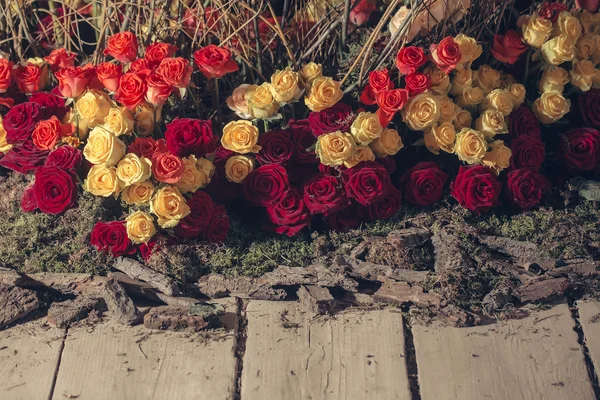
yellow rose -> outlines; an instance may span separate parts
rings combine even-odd
[[[86,159],[93,164],[102,164],[108,166],[115,166],[125,154],[126,148],[125,144],[119,139],[115,137],[112,133],[101,126],[97,126],[91,131],[84,148],[83,153]]]
[[[428,149],[434,153],[434,154],[438,154],[440,149],[448,153],[453,153],[456,137],[456,131],[454,126],[451,121],[447,121],[441,123],[438,125],[431,128],[428,132],[435,141],[436,145],[431,147],[438,149],[437,153],[428,147]]]
[[[570,83],[574,86],[578,88],[582,91],[588,91],[592,88],[593,80],[596,75],[597,71],[593,62],[589,60],[585,59],[580,61],[576,60],[573,61],[572,68],[570,72]]]
[[[457,64],[457,69],[463,69],[470,68],[471,63],[482,55],[482,47],[477,42],[474,38],[467,36],[463,34],[458,34],[454,39],[458,45],[460,50],[461,58],[458,65]]]
[[[471,128],[473,122],[473,118],[471,112],[467,110],[463,109],[459,111],[458,111],[457,115],[454,121],[454,125],[456,129],[460,131],[461,129],[466,128]]]
[[[544,43],[541,49],[542,55],[545,61],[553,65],[559,65],[567,61],[571,61],[575,54],[575,39],[563,34],[560,35]]]
[[[274,98],[271,89],[271,84],[267,83],[263,83],[263,84],[254,89],[248,96],[248,106],[249,114],[253,117],[263,119],[273,117],[279,109],[279,105]]]
[[[238,155],[229,158],[225,165],[225,170],[226,178],[231,182],[235,183],[239,183],[243,182],[248,175],[253,171],[254,167],[254,163],[252,159],[246,156]]]
[[[462,94],[464,89],[473,86],[474,70],[470,69],[456,70],[451,82],[451,88],[449,94],[453,96],[457,96]]]
[[[502,89],[496,89],[487,95],[482,102],[480,106],[480,111],[482,112],[489,109],[495,110],[501,112],[504,116],[508,116],[512,112],[514,104],[512,97],[508,90]]]
[[[429,67],[424,70],[425,75],[429,76],[431,85],[431,93],[439,95],[444,95],[448,93],[451,87],[450,76],[435,66],[432,67]]]
[[[123,157],[117,166],[117,177],[123,182],[124,186],[129,186],[135,183],[139,183],[149,179],[152,173],[151,171],[152,163],[150,160],[144,157],[140,157],[133,153],[129,153]]]
[[[463,93],[455,98],[456,103],[459,107],[474,110],[476,109],[478,104],[482,103],[484,96],[482,89],[475,87],[468,87],[463,90]]]
[[[387,156],[394,155],[400,151],[404,146],[401,138],[397,131],[393,129],[384,129],[380,137],[371,142],[370,146],[372,150],[377,157],[382,158]]]
[[[146,180],[146,181],[134,184],[123,189],[121,197],[127,204],[132,205],[144,205],[148,203],[151,199],[154,191],[154,185],[150,180]]]
[[[108,114],[104,120],[104,127],[111,132],[116,136],[126,135],[130,135],[133,131],[134,125],[134,119],[132,114],[128,109],[123,107],[119,108],[115,107],[110,109]]]
[[[76,102],[74,107],[79,119],[85,121],[88,127],[92,128],[103,123],[112,106],[110,99],[106,93],[98,90],[92,89],[83,94]]]
[[[568,11],[564,11],[559,14],[554,30],[555,36],[566,35],[572,39],[577,40],[581,36],[582,32],[582,26],[577,18],[572,16]]]
[[[497,134],[507,133],[508,130],[504,115],[498,111],[489,109],[484,111],[475,122],[475,129],[483,133],[487,138],[491,138]]]
[[[375,156],[371,148],[367,146],[357,146],[355,151],[353,155],[348,160],[344,161],[344,166],[348,168],[352,168],[357,165],[361,162],[366,161],[375,161]]]
[[[288,67],[283,71],[277,70],[271,77],[271,83],[270,90],[276,102],[283,103],[296,102],[303,95],[304,90],[299,87],[300,79],[299,74],[291,69],[292,68]]]
[[[597,35],[589,34],[585,34],[587,35],[580,36],[575,45],[575,54],[578,59],[586,59],[591,58],[593,54],[596,46]]]
[[[420,131],[424,131],[437,123],[441,115],[441,107],[436,98],[432,94],[426,93],[422,93],[410,99],[406,106],[402,109],[402,116],[403,120],[411,130]]]
[[[482,160],[482,164],[488,166],[498,174],[503,170],[507,168],[510,164],[511,153],[511,149],[504,145],[504,142],[501,140],[497,140],[492,142],[490,151],[486,153]]]
[[[553,26],[551,21],[540,17],[535,13],[528,18],[526,24],[522,26],[523,34],[523,38],[528,45],[535,48],[541,48],[551,35]]]
[[[487,143],[484,136],[481,132],[471,129],[462,129],[456,136],[456,140],[454,148],[454,152],[460,160],[471,164],[480,163],[487,151]]]
[[[541,97],[535,100],[532,106],[532,110],[540,122],[544,124],[550,124],[557,121],[570,111],[570,101],[564,98],[560,92],[556,91],[549,91],[542,93]]]
[[[96,196],[108,197],[112,195],[116,196],[122,189],[122,184],[117,175],[115,167],[107,167],[103,165],[94,165],[88,173],[87,177],[84,181],[83,188],[87,191]]]
[[[153,217],[150,215],[139,210],[125,218],[126,224],[126,231],[129,238],[135,244],[147,243],[156,233]]]
[[[257,85],[243,84],[235,88],[231,96],[227,97],[226,101],[229,108],[237,114],[240,118],[247,119],[253,118],[249,111],[248,106],[248,98],[254,91],[258,87]]]
[[[262,148],[257,145],[259,134],[258,128],[248,121],[240,120],[238,121],[233,121],[227,124],[223,129],[223,134],[221,138],[221,142],[224,148],[241,154],[252,153],[256,153]]]
[[[449,96],[443,96],[439,96],[437,97],[440,108],[440,121],[453,121],[456,117],[457,112],[461,109],[448,97]]]
[[[313,82],[307,97],[305,97],[305,103],[308,108],[313,111],[321,111],[334,105],[342,99],[343,93],[340,88],[340,83],[329,77],[318,77]]]
[[[517,83],[512,83],[508,88],[508,90],[509,94],[513,101],[513,109],[515,109],[519,107],[524,102],[526,93],[526,89],[524,85]]]
[[[486,95],[495,89],[499,88],[501,83],[501,75],[500,71],[495,70],[488,65],[483,65],[474,73],[473,85],[480,88],[483,92],[484,95]]]
[[[356,143],[364,146],[367,145],[375,139],[381,136],[383,129],[377,115],[369,112],[361,112],[352,123],[350,131]]]
[[[89,131],[89,127],[87,121],[77,117],[77,113],[73,109],[69,109],[66,113],[62,120],[62,124],[71,124],[75,127],[75,131],[77,135],[80,139],[84,139]]]
[[[0,114],[0,153],[5,153],[9,151],[12,147],[12,145],[7,143],[6,136],[6,130],[4,129],[2,116]]]
[[[310,62],[303,67],[300,71],[300,75],[305,86],[305,89],[308,90],[316,79],[322,76],[322,68],[321,64],[317,64],[313,62]]]
[[[558,91],[562,93],[565,85],[569,82],[569,73],[563,68],[554,66],[547,69],[543,71],[542,77],[539,84],[539,88],[540,92],[553,91]]]
[[[176,227],[180,220],[186,217],[190,212],[190,208],[186,203],[178,188],[171,186],[165,186],[165,187],[158,189],[150,203],[150,211],[158,217],[158,223],[161,228],[171,228]]]
[[[194,192],[199,189],[204,187],[210,183],[210,177],[203,171],[197,167],[197,161],[198,161],[194,155],[191,155],[182,159],[184,170],[183,174],[180,180],[175,184],[182,193]]]
[[[347,160],[351,158],[356,150],[356,144],[351,134],[338,131],[335,132],[319,136],[316,145],[315,152],[321,163],[328,166],[338,166],[343,164]]]
[[[161,120],[161,116],[162,106],[157,106],[157,109],[152,105],[148,103],[143,103],[138,109],[135,115],[135,121],[137,132],[139,135],[144,137],[152,135],[154,131],[155,121],[156,117],[157,122]]]
[[[208,160],[207,158],[201,157],[196,162],[196,168],[207,176],[208,180],[208,181],[207,185],[212,179],[216,171],[216,168],[212,161]]]
[[[576,14],[583,29],[586,33],[588,32],[592,32],[594,29],[595,24],[596,26],[596,19],[594,15],[589,12],[585,10],[582,10],[582,11]]]

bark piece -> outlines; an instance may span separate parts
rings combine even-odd
[[[152,308],[144,317],[144,325],[146,328],[153,329],[179,331],[198,331],[218,325],[218,314],[190,315],[190,308],[178,306],[162,306]]]
[[[342,255],[338,255],[334,260],[332,268],[347,274],[351,277],[374,281],[378,281],[383,277],[389,278],[398,281],[404,281],[414,285],[423,282],[430,273],[427,271],[416,271],[401,269],[396,269],[390,266],[372,263],[346,257]]]
[[[482,304],[485,309],[489,311],[502,309],[506,304],[514,303],[517,299],[514,295],[516,291],[514,285],[508,283],[504,285],[494,289],[487,294],[482,300]]]
[[[453,326],[457,327],[461,327],[477,325],[481,324],[481,319],[478,315],[464,310],[454,305],[449,305],[439,310],[438,315],[447,323]]]
[[[554,268],[556,264],[556,260],[548,256],[537,244],[529,242],[516,240],[499,236],[480,235],[478,238],[481,244],[485,244],[488,248],[510,257],[518,264],[522,267],[536,263],[544,270],[548,270]]]
[[[88,316],[89,312],[98,307],[101,302],[101,300],[97,298],[84,297],[57,303],[53,303],[48,311],[47,318],[49,323],[54,326],[60,328],[66,328],[74,322],[81,320]]]
[[[109,311],[119,323],[127,325],[133,325],[137,323],[141,320],[141,315],[121,284],[113,277],[109,275],[109,279],[106,281],[102,295],[107,305]]]
[[[350,304],[356,306],[373,306],[375,301],[374,302],[373,296],[364,293],[354,292],[346,292],[341,299],[342,302]]]
[[[552,279],[542,280],[521,286],[519,291],[520,293],[520,299],[522,303],[528,303],[549,301],[563,295],[568,287],[569,280],[566,278],[554,278]]]
[[[445,270],[454,270],[464,266],[470,266],[472,262],[471,258],[466,252],[462,250],[461,239],[458,232],[465,233],[463,231],[469,227],[459,227],[456,225],[449,225],[442,228],[434,234],[431,240],[434,248],[435,260],[435,272],[441,272]]]
[[[198,285],[202,294],[212,298],[217,298],[230,296],[234,297],[247,298],[258,300],[281,300],[285,298],[288,293],[283,289],[277,289],[267,286],[261,286],[255,278],[243,277],[228,278],[219,274],[210,274],[200,278]]]
[[[441,303],[441,297],[434,293],[425,293],[420,286],[412,286],[405,282],[399,282],[388,279],[382,279],[383,284],[375,294],[373,297],[376,302],[381,302],[395,304],[399,305],[408,303],[412,303],[419,307],[426,308],[432,307],[439,308]]]
[[[171,296],[180,294],[181,292],[178,286],[172,279],[165,275],[146,267],[142,264],[130,258],[119,257],[115,262],[114,267],[116,269],[123,272],[133,279],[141,280],[147,282],[158,290],[166,294]]]
[[[197,302],[197,300],[190,297],[176,296],[170,296],[158,291],[151,285],[145,282],[133,279],[121,272],[114,272],[112,274],[115,278],[124,288],[129,295],[147,299],[151,301],[164,303],[168,305],[175,305],[184,306],[193,304]]]
[[[0,288],[0,330],[15,321],[19,320],[40,307],[39,301],[35,292],[31,290],[18,287],[13,287],[2,285]]]
[[[398,246],[404,246],[413,248],[417,248],[423,245],[431,236],[430,231],[426,229],[413,227],[414,228],[409,228],[400,230],[396,230],[389,233],[387,237],[387,241],[392,244]]]
[[[562,267],[556,268],[548,272],[550,274],[557,277],[560,276],[570,275],[572,274],[578,276],[589,277],[594,276],[598,274],[597,266],[597,262],[591,259],[587,260],[583,260],[571,261],[566,265]]]
[[[0,268],[0,285],[12,287],[15,286],[22,286],[27,280],[26,276],[22,276],[15,270],[7,268]]]
[[[318,315],[330,313],[335,307],[336,301],[327,288],[311,285],[303,285],[298,289],[297,293],[300,300],[306,307]]]

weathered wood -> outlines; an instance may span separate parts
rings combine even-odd
[[[312,313],[302,313],[301,306],[296,303],[282,302],[250,301],[246,311],[248,322],[246,349],[243,363],[241,396],[243,400],[320,399],[411,399],[404,357],[404,338],[401,313],[388,310],[358,311],[348,311],[337,314],[334,318],[323,316],[315,319]]]
[[[223,299],[227,311],[223,319],[228,322],[227,328],[196,334],[181,332],[150,331],[142,326],[129,327],[110,321],[97,325],[91,330],[81,327],[72,327],[66,340],[54,393],[53,400],[64,400],[66,394],[85,400],[125,399],[130,400],[178,400],[183,399],[206,400],[232,400],[235,386],[235,373],[234,340],[237,328],[230,320],[235,322],[236,304],[233,299]]]
[[[593,400],[594,396],[581,349],[577,342],[577,336],[573,329],[574,324],[567,304],[560,304],[548,310],[533,313],[527,318],[471,328],[451,328],[435,323],[429,326],[413,325],[413,332],[421,395],[422,400],[469,399],[529,399],[562,400],[566,399]]]
[[[510,257],[519,265],[523,267],[527,264],[537,263],[542,269],[547,270],[553,268],[556,264],[556,259],[549,257],[545,251],[540,248],[537,244],[529,242],[515,240],[505,237],[499,236],[479,235],[478,239],[480,243],[485,245],[490,249]]]
[[[590,299],[591,300],[579,301],[576,303],[579,314],[579,319],[589,353],[597,374],[600,370],[600,304],[598,301]]]
[[[170,296],[180,294],[181,292],[174,280],[167,276],[151,269],[136,261],[130,258],[118,257],[114,264],[114,268],[125,273],[131,278],[147,282],[158,290]]]
[[[427,308],[431,307],[438,308],[440,307],[441,299],[440,295],[433,293],[425,293],[422,287],[418,286],[412,286],[405,282],[397,282],[390,279],[382,279],[383,284],[373,296],[375,301],[400,305],[410,303],[422,308]]]
[[[112,275],[105,283],[102,295],[110,312],[117,322],[127,325],[133,325],[141,321],[141,315],[130,298],[127,294],[122,286]]]
[[[12,327],[0,332],[0,400],[27,400],[48,399],[50,393],[55,370],[57,366],[64,336],[64,330],[47,326],[43,318]]]
[[[224,310],[213,307],[212,309],[207,305],[204,312],[200,313],[192,313],[189,306],[163,306],[151,308],[144,318],[144,327],[151,329],[181,331],[187,331],[196,332],[205,329],[218,326],[218,319]]]
[[[93,309],[98,307],[102,300],[98,298],[93,298],[81,296],[75,299],[62,302],[56,302],[52,304],[48,310],[47,319],[50,325],[60,328],[65,328],[74,322],[84,319]]]
[[[429,271],[417,271],[395,268],[391,266],[376,264],[355,259],[341,255],[335,257],[332,267],[333,270],[342,271],[351,277],[369,280],[376,281],[383,277],[394,279],[394,280],[407,282],[412,284],[421,283],[429,276]]]
[[[552,300],[561,297],[567,289],[569,282],[567,278],[556,278],[552,279],[548,279],[530,283],[524,285],[519,288],[519,297],[522,303],[526,303],[543,302]]]
[[[308,309],[317,314],[325,314],[330,312],[335,308],[336,301],[327,288],[320,287],[312,285],[303,285],[298,289],[297,293],[300,300]]]
[[[170,296],[158,291],[151,285],[145,282],[131,278],[127,275],[121,272],[113,272],[112,275],[124,288],[130,296],[134,296],[156,302],[161,302],[168,305],[179,306],[184,306],[193,304],[197,302],[197,300],[193,298],[182,296]]]
[[[40,307],[37,295],[34,291],[12,286],[0,286],[0,330],[15,321],[19,320]]]
[[[436,231],[431,240],[432,244],[434,248],[435,260],[434,268],[438,273],[447,270],[453,270],[464,266],[468,266],[472,264],[472,260],[467,253],[462,250],[461,240],[459,233],[463,230],[469,228],[466,226],[448,225]]]

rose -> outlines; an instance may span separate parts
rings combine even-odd
[[[487,151],[487,143],[484,136],[481,132],[470,129],[462,129],[456,136],[456,140],[454,148],[454,152],[458,156],[459,160],[467,162],[469,164],[479,163]]]
[[[513,100],[508,90],[500,89],[495,89],[486,96],[481,103],[480,108],[480,112],[490,109],[495,110],[501,112],[504,116],[508,116],[512,112],[514,105]]]
[[[182,219],[175,229],[175,232],[179,237],[186,238],[198,237],[204,230],[209,228],[209,224],[212,217],[215,205],[210,195],[202,191],[196,191],[189,200],[188,204],[190,211],[189,215]]]
[[[266,208],[267,214],[272,222],[278,226],[275,229],[276,233],[285,234],[291,238],[310,223],[309,211],[303,200],[303,197],[297,189],[290,189],[281,201]]]
[[[374,220],[383,220],[391,217],[397,213],[401,207],[401,203],[402,193],[394,187],[391,187],[384,196],[384,197],[377,201],[371,204],[366,210],[366,214],[369,219]]]
[[[143,138],[138,136],[129,146],[128,151],[137,155],[141,157],[145,157],[151,160],[155,152],[168,152],[164,139],[156,140],[150,137]]]
[[[405,86],[408,91],[409,96],[412,97],[429,90],[431,90],[431,80],[429,76],[422,73],[413,73],[405,76]]]
[[[492,91],[500,87],[501,81],[501,75],[500,71],[493,69],[489,65],[481,65],[474,75],[473,82],[474,86],[479,87],[483,92],[485,96]]]
[[[394,86],[390,79],[389,74],[387,69],[383,69],[369,72],[369,82],[361,94],[360,99],[361,102],[366,105],[372,105],[376,104],[376,95],[381,91],[390,89]]]
[[[176,183],[176,185],[182,193],[194,192],[201,188],[207,186],[210,182],[215,170],[215,168],[211,161],[204,158],[198,159],[193,155],[182,159],[184,170],[182,176]]]
[[[84,148],[83,153],[86,159],[93,164],[100,164],[108,166],[112,166],[116,165],[126,152],[126,147],[124,143],[110,132],[102,127],[96,127],[91,131],[86,144]]]
[[[220,244],[224,242],[227,236],[228,232],[230,228],[230,223],[224,207],[220,205],[216,205],[213,209],[213,213],[208,225],[204,231],[203,234],[204,239],[211,243],[216,243]]]
[[[0,93],[4,93],[9,87],[11,85],[13,73],[13,63],[8,60],[9,59],[4,58],[0,58]]]
[[[574,57],[575,53],[575,47],[576,39],[574,39],[565,34],[560,34],[562,35],[553,38],[543,44],[541,48],[541,52],[544,59],[547,63],[554,65],[559,65],[567,61],[571,61]]]
[[[211,44],[194,52],[193,55],[195,64],[206,78],[220,78],[228,73],[237,71],[239,68],[235,61],[231,59],[231,51],[226,47],[221,47]]]
[[[147,243],[156,233],[156,229],[153,218],[152,216],[144,212],[138,210],[126,217],[126,229],[129,239],[136,244]]]
[[[89,171],[86,179],[84,180],[83,189],[96,196],[108,197],[112,195],[116,195],[123,189],[123,183],[118,179],[115,167],[108,167],[104,165],[94,165]]]
[[[513,110],[519,107],[524,102],[526,93],[526,89],[524,85],[517,83],[512,83],[508,88],[509,95],[512,99],[513,103]]]
[[[433,127],[424,133],[424,138],[425,144],[428,150],[435,154],[439,154],[439,150],[449,153],[453,153],[454,151],[456,139],[456,130],[454,125],[449,121],[445,121]]]
[[[35,189],[33,184],[24,190],[22,195],[21,202],[21,210],[26,213],[35,211],[38,207],[37,202],[35,196]]]
[[[550,36],[553,28],[552,21],[540,17],[534,12],[528,19],[526,24],[522,27],[524,40],[528,45],[537,49],[541,48]]]
[[[451,87],[448,93],[453,96],[457,96],[462,95],[465,89],[471,87],[473,83],[475,73],[472,69],[456,70],[451,82]]]
[[[375,161],[375,156],[373,152],[370,147],[364,146],[356,146],[356,150],[350,159],[344,161],[344,167],[348,168],[352,168],[362,162],[371,161]]]
[[[576,8],[585,10],[586,11],[592,14],[596,12],[600,3],[600,1],[596,0],[575,0],[575,4]]]
[[[155,106],[162,106],[173,92],[173,86],[164,81],[161,75],[154,72],[146,76],[147,91],[145,97],[148,102]]]
[[[144,157],[140,157],[135,154],[131,153],[124,156],[118,163],[116,173],[118,178],[122,181],[124,186],[129,186],[133,184],[142,182],[150,178],[152,170],[151,171],[152,164],[150,160]]]
[[[184,88],[188,86],[193,68],[188,61],[180,57],[175,58],[164,58],[156,70],[156,74],[162,77],[165,83],[180,88]]]
[[[13,146],[0,160],[0,166],[23,174],[33,170],[38,166],[42,165],[48,156],[48,151],[38,149],[31,140],[28,140],[21,145]]]
[[[119,86],[119,82],[122,75],[123,66],[120,64],[106,62],[99,64],[96,68],[96,75],[98,79],[104,86],[109,92],[116,92]]]
[[[483,166],[472,166],[468,167],[460,166],[458,175],[455,180],[451,185],[451,194],[459,203],[463,207],[478,214],[485,212],[498,204],[498,199],[502,185],[498,180],[495,174],[489,169]]]
[[[234,183],[239,183],[243,182],[246,178],[254,169],[254,164],[252,159],[246,156],[240,155],[230,157],[226,162],[225,167],[225,172],[227,180]]]
[[[53,116],[49,119],[38,122],[32,134],[33,143],[41,150],[52,150],[56,145],[59,138],[63,136],[67,136],[72,132],[72,127],[69,123],[63,126],[56,116]]]
[[[81,151],[74,147],[70,146],[61,146],[56,149],[49,154],[45,164],[46,167],[56,167],[67,171],[71,171],[74,175],[74,170],[78,168],[81,164],[82,159],[82,155]]]
[[[589,171],[595,168],[600,160],[600,134],[597,130],[590,128],[579,128],[570,130],[564,134],[559,147],[559,154],[567,169],[571,171]]]
[[[152,160],[152,174],[157,181],[167,183],[175,183],[180,180],[184,172],[184,167],[182,159],[178,156],[168,152],[164,152],[162,153],[154,153]]]
[[[545,158],[545,147],[544,142],[536,138],[525,135],[514,138],[510,146],[512,152],[511,165],[514,168],[532,168],[538,170],[542,164]]]
[[[509,202],[525,210],[537,206],[540,202],[544,191],[550,190],[550,184],[546,177],[542,175],[537,171],[533,169],[524,168],[515,170],[508,173],[505,188],[506,196]]]
[[[532,111],[527,107],[522,105],[511,113],[508,119],[508,132],[514,137],[518,137],[524,135],[537,139],[541,139],[541,128],[539,122]]]
[[[260,151],[261,147],[257,145],[259,137],[259,132],[258,128],[248,121],[240,120],[238,121],[233,121],[227,124],[223,129],[223,134],[221,138],[221,143],[224,148],[241,154],[254,153]]]
[[[94,70],[90,68],[72,67],[66,67],[59,70],[55,75],[59,83],[58,89],[62,96],[69,98],[75,98],[80,96],[85,90],[94,72]]]
[[[77,199],[77,188],[74,176],[60,168],[46,166],[37,169],[35,173],[35,181],[33,189],[37,206],[43,213],[50,214],[59,214],[70,208],[74,207]]]
[[[460,109],[457,113],[455,119],[453,123],[455,128],[458,130],[460,130],[464,128],[471,128],[472,124],[472,115],[470,111],[464,109]]]
[[[481,103],[484,99],[484,95],[482,90],[477,87],[467,87],[469,88],[464,88],[462,94],[456,97],[455,101],[458,106],[468,109],[473,111],[477,109],[477,105]]]
[[[432,126],[439,120],[441,113],[441,108],[438,101],[430,93],[422,93],[411,99],[409,101],[402,111],[402,116],[404,121],[411,130],[419,131],[423,131]]]
[[[154,70],[155,65],[150,61],[144,58],[138,58],[131,63],[129,67],[128,72],[132,73],[133,72],[137,73],[141,75],[145,75],[149,73]]]
[[[549,68],[545,69],[540,80],[539,84],[539,88],[540,92],[545,92],[554,90],[563,93],[565,85],[569,82],[569,74],[564,68],[553,66],[549,66]]]
[[[251,117],[258,118],[269,118],[275,115],[279,109],[279,103],[276,102],[273,96],[270,83],[264,83],[257,87],[248,94],[248,110]]]
[[[133,132],[134,124],[134,120],[133,116],[129,110],[125,108],[114,107],[109,110],[108,114],[104,120],[104,127],[111,132],[116,136],[127,135],[131,135]]]
[[[584,126],[597,129],[600,129],[600,89],[590,89],[592,90],[578,96],[578,114],[582,121]]]
[[[298,100],[304,92],[304,90],[300,88],[300,77],[298,73],[291,70],[288,66],[285,70],[277,70],[271,77],[271,81],[270,90],[276,102],[283,103],[294,102]]]
[[[596,35],[582,35],[577,41],[575,45],[575,55],[577,59],[587,59],[593,56],[595,50],[596,44]]]
[[[401,49],[397,54],[396,59],[396,65],[401,75],[402,74],[407,75],[415,73],[420,67],[424,65],[427,61],[424,50],[422,48],[415,46],[406,46]]]
[[[577,40],[581,36],[582,32],[582,26],[577,17],[573,16],[568,12],[561,12],[558,16],[556,23],[555,30],[557,34],[562,35],[566,35],[572,39]]]
[[[446,95],[438,95],[437,99],[440,106],[440,122],[452,122],[456,118],[456,114],[459,109],[455,103]]]
[[[567,6],[558,2],[545,1],[540,7],[538,12],[540,17],[549,20],[556,23],[560,13],[568,10]]]
[[[34,93],[30,95],[29,100],[31,103],[35,103],[44,108],[44,114],[50,116],[54,115],[60,120],[62,120],[66,113],[65,100],[54,93],[54,92],[58,92],[56,87],[52,92],[40,92]]]
[[[439,44],[433,44],[430,46],[431,58],[438,67],[447,74],[454,69],[461,59],[460,49],[458,44],[450,35],[442,40]]]
[[[104,55],[109,55],[123,63],[128,63],[136,59],[138,47],[137,36],[130,32],[121,32],[113,35],[108,38],[106,43],[106,47],[103,51]]]
[[[404,89],[395,89],[391,90],[380,91],[377,95],[376,98],[378,106],[380,107],[377,113],[381,122],[382,119],[381,114],[385,115],[385,121],[389,122],[395,113],[401,110],[407,104],[409,97],[409,92]]]
[[[597,71],[593,62],[589,60],[573,60],[572,67],[570,74],[571,78],[570,83],[584,92],[589,91],[592,87],[593,81],[597,75]]]
[[[3,126],[6,132],[6,141],[11,144],[16,144],[25,142],[30,137],[34,130],[36,125],[42,118],[42,108],[36,103],[27,102],[16,105],[9,110],[4,117],[3,122]]]
[[[507,126],[504,115],[498,111],[489,109],[483,112],[475,122],[475,129],[481,132],[489,139],[493,138],[496,134],[502,134],[507,132]]]
[[[304,184],[303,193],[303,200],[311,214],[320,214],[329,215],[349,205],[350,203],[340,182],[336,177],[324,174],[318,174],[311,178]]]
[[[115,221],[111,222],[97,222],[90,235],[90,242],[98,251],[105,252],[110,252],[115,257],[135,254],[136,251],[127,235],[126,225],[124,221]]]
[[[441,200],[445,184],[447,180],[447,174],[441,170],[437,164],[433,162],[421,162],[404,172],[400,179],[399,183],[402,190],[407,201],[413,204],[424,206],[431,205]]]
[[[150,180],[146,180],[146,181],[138,183],[125,187],[121,193],[121,197],[123,201],[130,205],[144,205],[148,203],[151,199],[154,191],[154,185]]]
[[[314,151],[307,150],[316,144],[316,139],[312,131],[308,120],[300,120],[298,121],[290,121],[290,138],[292,142],[294,151],[293,156],[293,160],[300,164],[310,164],[317,163],[318,160]]]
[[[266,206],[276,203],[282,200],[289,189],[289,179],[285,168],[278,164],[268,164],[260,167],[251,172],[244,181],[244,193],[246,198],[255,205]]]
[[[48,72],[46,67],[42,67],[33,63],[28,62],[26,65],[18,65],[16,69],[13,70],[14,78],[19,89],[24,93],[31,93],[43,90],[47,83],[49,78]]]
[[[349,16],[352,23],[357,26],[361,26],[369,20],[371,13],[377,9],[376,3],[369,0],[361,0],[350,12]]]
[[[554,89],[543,93],[539,98],[535,100],[532,106],[532,110],[535,115],[542,124],[550,124],[557,121],[569,112],[571,103],[570,100],[564,98],[562,94]]]
[[[252,118],[249,111],[248,104],[248,98],[253,91],[258,87],[257,85],[243,84],[235,88],[231,96],[227,97],[226,101],[229,108],[236,113],[239,117],[244,119],[248,119]]]
[[[497,175],[503,170],[509,167],[512,153],[510,148],[507,147],[502,140],[496,140],[490,144],[490,149],[481,160],[482,164],[491,168]]]
[[[430,80],[431,84],[431,93],[438,95],[445,95],[451,90],[451,85],[450,76],[439,68],[435,66],[431,66],[424,70],[424,74],[428,76]]]
[[[523,53],[527,51],[527,47],[519,33],[513,30],[509,30],[503,35],[494,35],[493,47],[491,51],[492,55],[499,61],[513,65]]]
[[[259,137],[259,145],[261,146],[261,150],[257,154],[257,160],[261,165],[272,163],[276,163],[283,164],[290,160],[293,154],[294,148],[292,141],[291,142],[289,133],[281,130],[273,130]]]
[[[130,109],[135,109],[139,104],[143,102],[147,89],[147,85],[144,79],[139,75],[135,73],[125,73],[120,79],[118,88],[115,94],[115,100]]]
[[[397,131],[393,129],[384,129],[380,137],[371,142],[370,146],[376,156],[381,158],[394,155],[404,147],[402,140]]]
[[[146,48],[144,58],[153,63],[159,64],[163,59],[174,56],[177,50],[177,47],[171,44],[161,42],[157,42],[151,44]]]
[[[351,135],[356,143],[362,145],[367,145],[377,138],[381,136],[383,128],[377,115],[369,112],[361,112],[352,123],[350,130]]]
[[[342,103],[338,103],[333,106],[325,109],[319,112],[311,112],[308,118],[308,121],[315,137],[328,133],[339,131],[344,132],[348,132],[355,116],[350,105]]]
[[[342,165],[344,161],[350,159],[356,150],[356,144],[352,136],[352,135],[338,131],[319,136],[315,148],[315,153],[322,164],[329,166],[337,166]]]
[[[345,170],[342,175],[342,180],[347,197],[356,201],[362,205],[367,206],[383,198],[391,186],[390,178],[384,167],[377,163],[372,161],[362,163],[353,168]]]
[[[98,90],[90,90],[78,98],[75,104],[75,110],[79,119],[80,124],[84,123],[87,127],[91,128],[104,123],[104,120],[112,107],[111,101],[107,94]]]
[[[157,190],[150,204],[150,209],[158,218],[158,222],[159,226],[165,229],[170,228],[174,228],[178,224],[180,220],[184,218],[190,214],[190,210],[179,190],[175,187],[170,186],[166,186]]]
[[[322,64],[317,64],[313,62],[309,62],[308,64],[304,65],[300,71],[300,73],[305,89],[309,89],[315,79],[322,76]]]
[[[457,35],[454,39],[458,46],[461,57],[459,62],[458,69],[465,69],[470,68],[472,62],[480,57],[482,53],[482,46],[478,44],[474,38],[467,36],[461,33]]]
[[[209,120],[203,120],[188,118],[176,118],[168,125],[164,134],[166,141],[166,145],[170,152],[181,157],[184,157],[192,154],[198,157],[202,157],[209,153],[214,152],[217,138],[213,137],[212,122]]]
[[[327,226],[332,230],[337,231],[346,231],[357,228],[361,225],[362,221],[361,216],[361,211],[362,207],[359,207],[354,204],[335,213],[330,214],[326,219]]]
[[[313,83],[307,97],[305,97],[305,105],[312,111],[320,111],[333,106],[342,99],[343,93],[340,88],[340,82],[335,81],[329,77],[318,77]]]

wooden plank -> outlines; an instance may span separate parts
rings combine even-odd
[[[585,337],[585,341],[588,348],[590,357],[597,373],[600,371],[600,302],[593,300],[577,301],[577,307],[579,311],[579,320]]]
[[[161,400],[180,399],[208,400],[233,399],[236,363],[234,355],[234,340],[237,327],[235,299],[226,299],[222,301],[226,309],[224,320],[227,329],[192,334],[181,332],[170,332],[150,330],[142,326],[128,327],[110,321],[91,327],[70,328],[66,339],[53,400],[63,400],[70,395],[87,400],[138,400],[157,399]]]
[[[315,318],[313,313],[303,313],[299,303],[260,301],[250,301],[246,311],[248,326],[246,347],[243,363],[241,394],[242,400],[321,399],[375,399],[379,400],[396,399],[410,399],[409,388],[404,357],[404,339],[401,312],[388,310],[360,311],[348,311],[333,316],[322,316]]]
[[[562,400],[566,399],[593,400],[594,396],[581,349],[574,329],[574,323],[567,305],[563,303],[544,311],[534,312],[527,318],[471,328],[460,328],[444,327],[438,324],[427,326],[413,325],[413,333],[418,369],[421,396],[423,400],[466,399],[527,399]]]
[[[37,320],[24,323],[0,332],[0,399],[5,400],[41,399],[46,400],[50,394],[52,383],[59,358],[65,330],[48,326],[45,322],[45,317]]]

